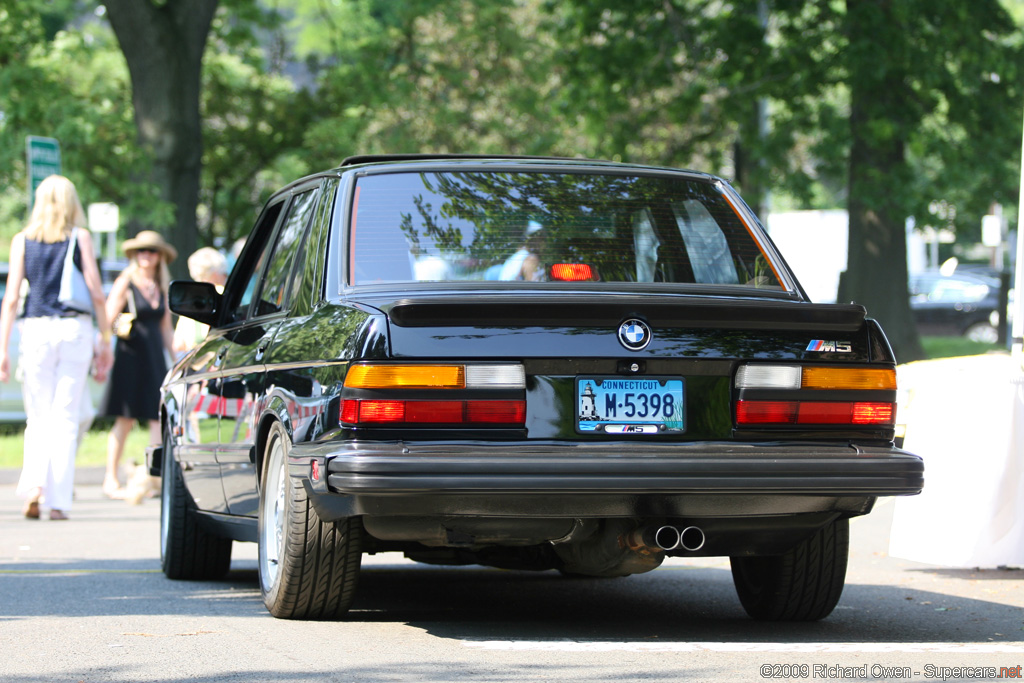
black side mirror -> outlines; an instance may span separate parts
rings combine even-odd
[[[222,302],[222,296],[213,284],[193,281],[172,281],[169,287],[169,307],[173,312],[211,326],[217,323]]]

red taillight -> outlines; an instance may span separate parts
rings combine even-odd
[[[514,400],[483,400],[479,401],[467,401],[466,417],[468,422],[475,423],[508,424],[521,424],[525,422],[525,402]]]
[[[368,401],[359,401],[357,408],[357,422],[372,422],[376,423],[391,422],[403,422],[405,418],[405,402],[392,400],[370,400]]]
[[[780,401],[752,401],[742,400],[737,403],[737,425],[790,425],[794,424],[815,425],[893,425],[894,404],[885,402],[834,402]]]
[[[738,401],[737,406],[737,424],[786,424],[796,422],[798,404],[794,401]]]
[[[355,424],[359,422],[359,401],[353,400],[343,400],[340,415],[340,422],[347,424]]]
[[[893,403],[880,403],[859,402],[854,404],[852,424],[893,424],[895,407]]]
[[[591,281],[595,279],[593,270],[589,264],[571,264],[559,263],[551,266],[551,276],[554,280],[574,282],[585,281]]]
[[[406,422],[431,423],[459,423],[463,421],[464,406],[462,401],[407,401],[406,406]]]
[[[797,422],[801,424],[848,424],[852,423],[853,404],[846,402],[804,402],[800,404]]]
[[[488,424],[519,425],[525,423],[525,400],[490,400],[418,401],[345,399],[342,403],[340,414],[341,423],[349,425],[390,423],[449,424]]]

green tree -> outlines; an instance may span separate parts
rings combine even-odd
[[[158,221],[167,215],[149,184],[126,182],[128,175],[144,173],[147,162],[136,146],[127,72],[117,44],[103,23],[82,15],[75,2],[50,4],[50,13],[44,15],[26,8],[24,3],[0,3],[0,187],[0,237],[0,251],[6,252],[7,240],[22,227],[27,216],[25,135],[55,136],[61,142],[63,172],[75,182],[84,201],[114,201],[122,206],[122,211]],[[67,29],[72,21],[78,21],[75,30]]]
[[[5,257],[7,240],[24,224],[26,209],[24,138],[28,134],[55,136],[62,142],[64,172],[76,182],[84,201],[111,201],[119,204],[127,235],[142,226],[165,229],[175,223],[176,207],[155,183],[151,151],[140,143],[132,99],[133,91],[125,58],[98,4],[69,0],[49,4],[48,15],[26,8],[26,4],[0,0],[4,21],[0,22],[0,143],[0,259]],[[306,105],[311,98],[281,73],[283,66],[279,16],[246,0],[229,1],[212,22],[203,64],[200,109],[204,139],[201,183],[191,231],[198,244],[227,243],[249,231],[256,210],[270,192],[308,169],[299,152],[303,132],[317,109]]]
[[[202,117],[204,138],[197,238],[201,244],[230,243],[249,232],[259,208],[274,190],[314,169],[302,148],[305,132],[322,113],[313,94],[282,73],[289,50],[283,35],[280,16],[253,6],[248,13],[220,11],[214,20],[203,68]]]
[[[1019,31],[996,0],[974,2],[967,5],[951,0],[847,0],[845,18],[847,81],[850,87],[849,226],[848,267],[840,296],[865,304],[872,315],[882,323],[901,362],[924,357],[911,317],[906,289],[905,217],[927,215],[927,203],[941,199],[963,208],[957,212],[979,217],[990,202],[1013,196],[1018,177],[1008,171],[1019,166],[1020,89],[1018,84],[1020,51],[1008,38]],[[929,167],[942,169],[941,174],[928,173]]]
[[[1015,196],[1019,165],[1020,103],[1019,71],[1021,31],[996,0],[963,3],[952,0],[849,0],[844,4],[794,0],[737,0],[726,5],[712,0],[641,1],[627,4],[606,0],[578,0],[551,6],[565,43],[566,108],[578,110],[593,149],[601,156],[701,168],[737,179],[741,190],[756,203],[760,186],[795,197],[803,206],[847,206],[850,213],[849,265],[840,298],[858,300],[883,324],[902,362],[922,356],[908,304],[904,225],[907,217],[928,218],[928,206],[940,201],[955,207],[972,233],[990,202]],[[756,111],[766,101],[769,113],[762,126]]]
[[[386,0],[358,0],[328,4],[312,0],[283,0],[294,14],[291,26],[298,36],[296,52],[311,64],[318,83],[317,100],[324,113],[305,136],[310,162],[321,167],[334,165],[352,154],[430,152],[507,153],[586,153],[564,143],[564,136],[576,123],[562,118],[552,94],[559,84],[558,74],[551,71],[557,40],[541,26],[541,0],[495,3],[476,0],[419,0],[397,3]]]
[[[198,202],[202,153],[200,106],[201,67],[208,35],[219,0],[178,0],[174,2],[160,2],[153,0],[105,0],[108,18],[123,52],[131,77],[135,120],[142,147],[152,155],[152,179],[160,191],[161,198],[175,207],[173,222],[165,228],[169,240],[185,255],[196,249],[196,210]],[[184,272],[180,262],[176,266],[177,272]]]

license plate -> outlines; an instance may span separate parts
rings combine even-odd
[[[577,431],[614,434],[655,434],[685,431],[685,403],[684,382],[682,378],[635,377],[579,377],[576,384],[577,392]]]

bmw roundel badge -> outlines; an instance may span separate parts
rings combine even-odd
[[[652,334],[650,327],[645,323],[638,319],[628,319],[619,326],[618,333],[618,337],[621,344],[626,348],[632,351],[638,351],[643,349],[651,342]]]

